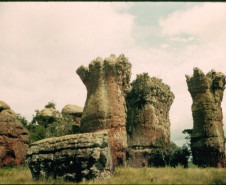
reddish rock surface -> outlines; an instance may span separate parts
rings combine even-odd
[[[223,127],[222,119],[223,119],[221,104],[223,98],[223,94],[225,87],[225,75],[221,73],[218,73],[213,70],[205,75],[199,68],[194,68],[194,73],[192,77],[186,75],[188,88],[193,100],[192,108],[193,122],[193,128],[191,136],[191,146],[193,157],[194,163],[200,166],[223,167],[225,158],[225,145]]]
[[[123,54],[118,57],[112,55],[108,58],[104,59],[98,58],[90,63],[88,68],[83,66],[77,69],[77,73],[85,85],[87,89],[87,97],[81,121],[81,132],[93,132],[105,129],[107,129],[110,143],[113,160],[115,166],[124,163],[126,157],[125,152],[127,147],[126,124],[126,114],[125,91],[129,88],[129,84],[131,73],[131,65]]]
[[[162,80],[154,77],[150,78],[147,73],[144,73],[136,76],[138,77],[131,84],[132,88],[130,92],[128,92],[126,101],[128,110],[127,117],[127,134],[128,146],[127,155],[128,165],[134,167],[142,167],[148,165],[148,157],[150,156],[151,148],[155,146],[156,141],[161,140],[166,142],[170,142],[170,128],[169,111],[174,99],[174,94],[170,91],[170,87],[162,82]]]
[[[28,135],[28,131],[18,119],[17,121],[16,115],[14,111],[10,110],[10,108],[5,102],[1,101],[0,102],[0,168],[4,165],[10,164],[14,164],[18,166],[23,164],[25,163],[26,155],[26,151],[28,147],[28,142],[29,140]],[[2,106],[3,104],[8,106]]]

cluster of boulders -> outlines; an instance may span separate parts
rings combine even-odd
[[[87,90],[87,97],[84,109],[75,105],[67,105],[63,108],[61,113],[57,112],[54,107],[48,106],[38,113],[44,117],[55,117],[66,116],[73,120],[77,126],[79,134],[75,134],[59,137],[45,139],[31,144],[27,154],[30,169],[34,178],[45,177],[62,177],[67,180],[78,181],[106,176],[110,175],[116,166],[127,164],[132,167],[138,167],[149,166],[149,162],[152,149],[156,147],[157,141],[170,142],[170,128],[169,111],[175,97],[171,91],[169,86],[163,83],[162,80],[154,77],[149,77],[147,73],[140,74],[130,85],[131,69],[131,65],[126,57],[123,54],[118,57],[112,55],[107,59],[98,58],[92,61],[88,67],[81,66],[76,71],[85,85]],[[201,166],[205,166],[223,167],[225,159],[225,148],[223,128],[221,103],[225,86],[225,75],[212,71],[206,75],[199,69],[195,68],[193,77],[186,76],[187,80],[188,88],[193,100],[192,111],[194,123],[191,138],[191,148],[195,164]],[[7,146],[2,141],[7,137],[17,140],[27,150],[28,135],[27,130],[15,118],[15,114],[10,110],[11,109],[0,102],[0,127],[11,128],[3,133],[0,128],[0,148]],[[17,153],[12,149],[6,149],[0,150],[0,162],[9,160],[3,151],[8,151],[9,158],[15,157],[16,164],[19,165],[16,159]],[[13,124],[16,130],[11,133]],[[15,137],[12,133],[17,133]],[[13,150],[15,154],[11,154]]]

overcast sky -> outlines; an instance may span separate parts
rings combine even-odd
[[[226,75],[226,3],[164,2],[101,2],[0,2],[0,99],[10,105],[13,110],[30,120],[36,109],[42,109],[50,101],[54,101],[59,111],[67,104],[75,104],[83,107],[86,99],[86,89],[76,72],[77,68],[81,65],[87,66],[92,60],[98,57],[104,58],[114,54],[119,55],[123,52],[132,64],[132,80],[136,79],[136,75],[147,71],[150,76],[154,76],[162,79],[164,83],[168,84],[175,95],[175,99],[170,111],[171,129],[171,139],[179,145],[183,144],[185,136],[182,131],[193,126],[191,107],[192,100],[187,87],[185,74],[192,75],[194,67],[198,67],[206,73],[213,69]],[[224,96],[222,104],[224,119],[226,116],[226,101]],[[223,131],[226,132],[226,126]]]

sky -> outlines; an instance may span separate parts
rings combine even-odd
[[[192,113],[191,111],[192,99],[187,87],[185,74],[192,75],[194,67],[199,67],[205,74],[212,69],[226,74],[226,3],[206,2],[0,2],[0,100],[5,101],[15,112],[24,116],[30,121],[36,110],[41,110],[48,102],[52,101],[56,103],[56,108],[61,111],[66,104],[74,104],[84,107],[86,96],[86,89],[76,72],[77,68],[82,65],[87,66],[94,59],[98,57],[106,58],[113,54],[119,55],[123,53],[132,65],[132,75],[131,82],[135,79],[137,74],[147,72],[150,77],[154,76],[162,79],[164,83],[170,86],[175,98],[170,110],[171,132],[171,138],[176,144],[181,145],[186,142],[182,133],[184,129],[193,127]],[[224,122],[226,115],[226,100],[225,96],[222,103]],[[224,123],[224,132],[226,132],[226,127]]]

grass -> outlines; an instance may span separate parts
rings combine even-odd
[[[99,179],[88,181],[81,182],[78,184],[226,184],[226,169],[207,168],[203,168],[192,167],[185,169],[181,167],[173,168],[169,167],[161,168],[142,168],[138,169],[127,167],[117,167],[115,171],[114,175],[106,179]],[[5,167],[0,169],[0,184],[73,184],[70,182],[65,182],[61,179],[54,180],[54,179],[45,180],[41,180],[37,181],[33,180],[29,169],[26,165],[25,167]]]

